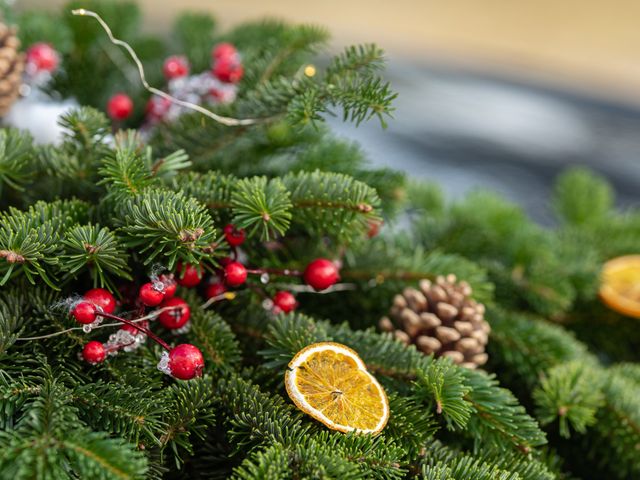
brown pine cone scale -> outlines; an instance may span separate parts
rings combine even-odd
[[[416,348],[426,354],[449,357],[456,363],[469,368],[476,368],[486,363],[488,359],[485,349],[490,331],[489,324],[484,320],[485,307],[471,298],[472,290],[469,284],[464,281],[458,282],[455,275],[451,274],[445,277],[439,276],[434,283],[426,279],[420,281],[418,289],[410,287],[405,288],[403,292],[394,297],[389,316],[381,319],[378,325],[382,331],[393,332],[396,339],[406,344],[415,344]]]

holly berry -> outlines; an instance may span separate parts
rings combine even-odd
[[[334,263],[327,259],[323,258],[319,258],[309,263],[304,272],[303,276],[306,283],[311,286],[314,290],[319,291],[324,290],[335,284],[340,278],[338,269]]]
[[[207,286],[205,294],[206,298],[209,299],[216,297],[220,295],[226,291],[226,290],[225,286],[221,283],[217,282],[215,283],[211,283]]]
[[[76,321],[82,324],[90,324],[95,322],[97,314],[97,307],[92,303],[88,301],[81,301],[75,305],[71,311],[71,315],[75,318]]]
[[[115,310],[116,306],[116,300],[114,296],[108,291],[102,288],[95,288],[88,291],[84,294],[83,298],[96,306],[102,311],[108,314],[112,314]]]
[[[235,247],[239,246],[245,242],[246,236],[245,230],[241,228],[237,228],[234,224],[227,224],[223,229],[225,237],[230,246]]]
[[[166,300],[161,304],[161,308],[170,307],[175,307],[177,308],[162,312],[159,316],[160,323],[165,327],[169,329],[176,329],[180,328],[186,324],[190,317],[190,307],[184,300],[178,297],[174,297]]]
[[[247,271],[245,267],[241,263],[236,261],[237,262],[232,262],[225,266],[225,279],[226,283],[230,286],[235,287],[242,285],[246,281],[247,275]]]
[[[238,59],[238,52],[234,45],[228,42],[224,42],[218,44],[213,47],[211,54],[213,60],[216,61],[223,58],[227,58]]]
[[[40,42],[34,44],[27,50],[26,57],[27,65],[32,66],[38,72],[43,71],[52,72],[57,68],[59,61],[59,56],[55,49],[49,44]]]
[[[142,285],[139,291],[139,298],[142,303],[147,306],[152,307],[159,305],[163,300],[165,295],[163,291],[156,288],[155,284],[149,282]]]
[[[128,324],[125,324],[120,327],[120,330],[122,330],[126,331],[135,336],[136,335],[139,333],[139,330],[132,326]]]
[[[167,58],[163,65],[163,74],[167,80],[171,80],[183,77],[189,74],[189,64],[186,58],[187,57],[175,55]]]
[[[171,349],[169,353],[169,359],[168,366],[172,376],[178,379],[185,380],[189,380],[195,377],[202,375],[202,371],[204,367],[204,360],[201,351],[193,345],[189,344],[181,344]]]
[[[297,302],[293,294],[287,291],[279,291],[274,295],[273,300],[274,306],[281,311],[285,313],[288,313],[294,310],[297,306]]]
[[[177,283],[182,286],[189,288],[193,287],[197,285],[201,282],[202,278],[202,268],[200,265],[196,266],[189,264],[183,266],[182,263],[178,263],[177,268]]]
[[[164,298],[167,299],[171,298],[175,295],[177,287],[177,283],[175,279],[173,274],[163,274],[159,276],[159,280],[164,286]]]
[[[211,72],[221,81],[227,83],[238,83],[242,78],[244,71],[242,64],[236,59],[228,57],[224,57],[217,59]]]
[[[132,114],[133,110],[133,102],[129,96],[123,93],[119,93],[112,96],[109,100],[107,106],[107,112],[110,117],[114,120],[125,120]]]
[[[106,351],[103,344],[97,341],[89,341],[84,347],[82,353],[84,360],[91,364],[96,364],[100,363],[104,361],[106,357]]]

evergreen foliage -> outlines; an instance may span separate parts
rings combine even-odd
[[[246,24],[222,35],[211,17],[191,13],[178,17],[170,44],[139,34],[137,6],[100,0],[91,4],[139,53],[154,84],[165,54],[185,53],[196,69],[207,68],[211,44],[224,40],[238,45],[246,70],[237,101],[218,110],[220,114],[261,120],[252,126],[228,127],[189,113],[144,135],[135,130],[113,131],[101,109],[115,90],[127,90],[141,106],[147,94],[129,79],[131,65],[93,23],[62,13],[48,17],[39,11],[14,14],[25,42],[50,41],[62,52],[64,67],[54,78],[51,91],[86,104],[60,119],[66,135],[58,145],[36,145],[28,133],[9,128],[0,129],[0,475],[1,479],[133,478],[351,478],[453,480],[548,480],[574,478],[640,478],[640,376],[637,323],[605,308],[596,296],[602,262],[616,255],[640,253],[640,214],[635,210],[617,212],[611,187],[601,177],[581,169],[567,171],[558,180],[553,200],[559,223],[554,229],[537,226],[517,207],[489,192],[477,192],[450,205],[435,185],[408,182],[400,172],[370,168],[359,146],[334,137],[321,120],[331,113],[357,123],[376,117],[384,125],[396,96],[381,76],[384,54],[376,45],[351,46],[310,77],[302,72],[328,40],[325,29],[270,20]],[[204,377],[180,383],[156,369],[161,350],[150,343],[91,367],[77,356],[87,339],[107,340],[107,327],[83,333],[68,315],[70,300],[93,286],[114,291],[179,264],[199,264],[214,274],[230,251],[222,237],[227,222],[246,229],[246,266],[299,271],[319,255],[341,260],[344,290],[315,293],[300,288],[298,312],[275,315],[263,300],[297,281],[274,274],[266,284],[251,275],[248,286],[205,308],[198,292],[180,287],[177,293],[191,305],[191,329],[174,336],[163,330],[171,344],[189,342],[201,348],[206,364]],[[395,294],[423,279],[452,273],[471,284],[474,300],[485,303],[491,328],[486,371],[467,370],[444,358],[433,358],[376,330],[377,320],[387,312]],[[301,348],[318,341],[337,341],[354,349],[385,388],[392,412],[387,427],[377,436],[339,433],[328,429],[293,406],[282,385],[287,364]],[[384,220],[383,234],[368,239],[369,229]],[[136,127],[142,114],[139,110],[126,127]]]

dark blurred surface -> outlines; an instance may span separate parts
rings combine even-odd
[[[388,77],[399,94],[396,104],[397,109],[386,131],[374,120],[356,128],[337,119],[330,122],[338,134],[358,140],[374,165],[389,165],[406,171],[414,176],[439,182],[450,198],[456,198],[475,188],[490,188],[519,203],[539,222],[548,223],[552,221],[552,213],[548,207],[549,197],[555,176],[570,165],[585,165],[603,174],[614,184],[620,206],[638,205],[640,198],[640,109],[599,100],[572,92],[515,82],[496,77],[434,65],[418,68],[391,61]]]

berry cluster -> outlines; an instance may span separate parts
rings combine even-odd
[[[106,343],[91,341],[84,346],[82,356],[88,363],[95,364],[103,362],[110,355],[115,355],[120,351],[131,352],[147,341],[147,337],[151,338],[162,346],[168,353],[164,355],[159,364],[160,369],[178,379],[187,380],[201,375],[204,365],[203,355],[198,348],[189,344],[182,344],[172,348],[150,331],[148,317],[140,317],[134,320],[127,319],[114,315],[117,305],[115,297],[105,289],[97,288],[86,292],[81,300],[75,303],[69,313],[79,323],[83,324],[85,331],[90,331],[93,326],[97,326],[105,317],[122,323],[122,327],[115,333],[111,335]],[[141,286],[136,300],[140,313],[144,313],[145,307],[160,307],[156,314],[159,322],[167,329],[177,330],[186,326],[190,316],[190,308],[185,301],[175,296],[177,283],[172,275],[163,275]]]

